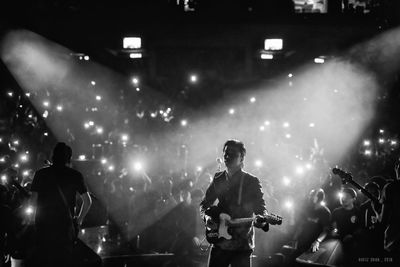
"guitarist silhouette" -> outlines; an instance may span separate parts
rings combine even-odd
[[[201,214],[206,226],[208,232],[214,233],[215,240],[209,234],[209,239],[213,245],[210,252],[209,267],[226,267],[230,265],[234,267],[250,266],[250,256],[254,248],[254,226],[268,232],[269,226],[270,218],[264,203],[262,188],[259,179],[243,170],[244,162],[246,151],[244,144],[237,140],[227,140],[223,147],[223,157],[226,170],[216,173],[211,183],[206,191],[205,196],[200,205]],[[219,231],[221,224],[226,226],[223,231]],[[223,238],[216,236],[223,232]],[[218,204],[214,205],[215,200],[218,200]],[[282,220],[276,216],[277,221]]]

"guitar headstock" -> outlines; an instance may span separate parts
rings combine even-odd
[[[267,222],[272,225],[281,225],[283,220],[283,218],[281,216],[273,214],[269,214],[266,218],[266,222]]]
[[[352,174],[343,170],[339,168],[336,167],[332,169],[332,173],[339,176],[342,180],[342,183],[345,184],[349,182],[352,182],[353,180]]]

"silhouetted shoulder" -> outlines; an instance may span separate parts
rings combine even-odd
[[[259,182],[259,178],[258,178],[252,174],[247,172],[245,172],[243,171],[245,175],[245,177],[247,180],[251,180],[253,182]]]
[[[220,171],[222,172],[217,172],[214,176],[214,180],[220,180],[225,178],[225,171]]]

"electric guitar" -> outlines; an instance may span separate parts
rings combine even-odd
[[[351,184],[358,189],[367,197],[372,201],[379,206],[380,204],[378,199],[369,192],[363,187],[353,180],[353,177],[351,173],[343,171],[342,169],[338,168],[333,168],[332,170],[333,174],[337,175],[342,179],[342,183],[345,184],[349,183]]]
[[[231,228],[245,225],[249,225],[255,221],[255,217],[245,218],[239,218],[231,219],[231,216],[225,213],[215,214],[215,211],[210,211],[207,215],[211,216],[214,221],[217,222],[217,227],[213,229],[209,227],[206,227],[206,240],[211,244],[215,244],[223,240],[228,240],[232,239]],[[261,220],[261,222],[266,222],[273,225],[282,225],[282,217],[272,214],[264,216]],[[212,209],[213,207],[209,208]]]

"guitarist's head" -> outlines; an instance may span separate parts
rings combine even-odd
[[[238,140],[231,139],[227,141],[226,141],[223,147],[223,154],[224,162],[227,168],[230,169],[242,168],[244,165],[244,158],[246,153],[246,149],[243,142],[242,142]]]
[[[70,163],[72,155],[72,150],[69,146],[62,142],[58,142],[60,143],[57,143],[53,151],[52,160],[53,164],[56,165],[60,166],[65,165]]]
[[[344,188],[342,191],[342,195],[340,199],[340,202],[342,206],[346,209],[351,209],[354,207],[354,203],[356,199],[357,195],[356,191],[354,189],[350,188]]]

